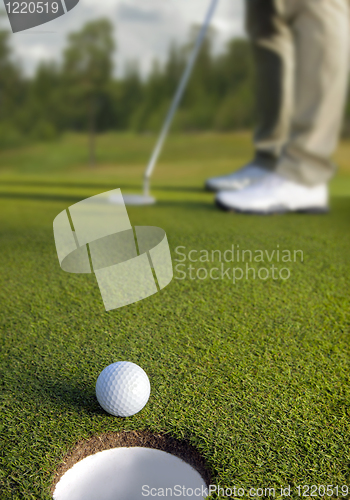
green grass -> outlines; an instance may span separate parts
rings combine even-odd
[[[174,259],[178,258],[176,247],[225,251],[235,244],[242,250],[303,250],[304,259],[282,264],[275,256],[272,261],[277,268],[288,267],[292,276],[287,280],[242,279],[233,284],[231,280],[181,279],[176,269],[173,282],[160,293],[135,304],[106,313],[94,276],[66,274],[58,266],[51,223],[60,210],[85,197],[121,186],[125,192],[138,190],[141,176],[155,137],[110,134],[99,138],[97,168],[86,168],[86,137],[69,135],[57,143],[37,145],[18,151],[0,153],[1,323],[2,336],[1,377],[3,385],[1,499],[48,499],[52,475],[67,451],[79,440],[108,431],[145,429],[187,439],[203,454],[214,475],[214,483],[229,487],[275,487],[304,484],[349,484],[349,431],[350,403],[349,366],[349,247],[350,194],[349,143],[343,143],[335,156],[341,172],[332,183],[331,213],[326,216],[289,215],[272,217],[256,217],[221,213],[214,208],[211,195],[200,190],[206,176],[235,169],[252,155],[248,134],[171,136],[155,174],[154,193],[160,202],[152,207],[127,209],[133,225],[156,225],[166,230]],[[107,364],[123,359],[141,364],[151,378],[152,396],[143,411],[129,419],[113,418],[102,411],[94,397],[96,377]],[[220,266],[217,262],[191,263],[196,269]],[[273,265],[266,260],[262,263],[251,263],[255,270]],[[227,267],[240,267],[242,263],[226,263]]]

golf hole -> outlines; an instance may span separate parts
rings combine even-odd
[[[195,498],[200,499],[205,497],[205,490],[210,482],[210,476],[203,459],[196,450],[187,443],[164,435],[155,435],[148,432],[133,432],[111,433],[78,443],[74,450],[67,455],[56,474],[51,493],[54,500],[140,500],[146,497],[171,496],[181,499]]]

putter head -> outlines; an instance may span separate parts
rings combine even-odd
[[[138,206],[151,205],[155,204],[156,201],[153,197],[145,195],[129,194],[124,194],[122,195],[125,205],[134,206]],[[120,198],[115,196],[111,195],[108,200],[109,200],[109,203],[114,204],[120,204]]]

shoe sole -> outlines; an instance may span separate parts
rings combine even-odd
[[[312,214],[328,214],[330,211],[328,207],[323,208],[319,207],[313,207],[302,209],[293,210],[289,210],[284,208],[279,208],[273,209],[269,211],[249,210],[241,209],[232,207],[228,207],[217,200],[215,200],[216,206],[223,211],[234,213],[238,213],[250,215],[279,215],[289,213]]]
[[[217,190],[211,187],[207,184],[206,183],[204,187],[205,191],[212,192],[216,192]]]
[[[205,184],[204,189],[209,192],[216,192],[214,193],[221,191],[231,191],[233,192],[241,190],[243,188],[230,188],[226,186],[225,188],[216,188],[209,186],[211,185]]]

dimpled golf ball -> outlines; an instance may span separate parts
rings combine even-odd
[[[140,411],[146,404],[150,395],[150,383],[147,375],[143,369],[132,362],[120,361],[107,366],[100,374],[96,383],[96,396],[99,403],[105,411],[115,416],[128,417],[133,415]]]

